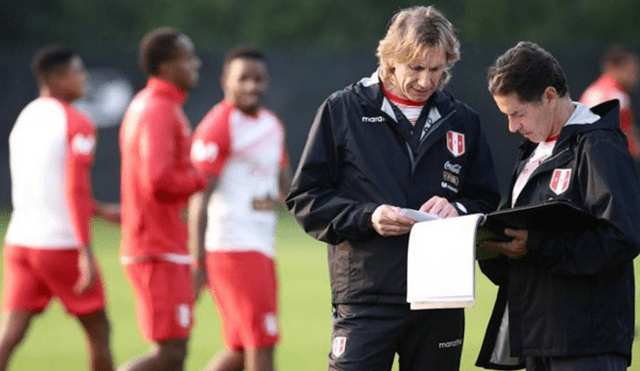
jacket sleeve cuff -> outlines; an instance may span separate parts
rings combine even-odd
[[[459,215],[464,215],[468,214],[468,210],[467,209],[462,203],[458,202],[453,202],[452,205],[457,211]]]
[[[373,213],[378,206],[377,204],[373,203],[368,203],[364,205],[364,206],[362,214],[361,219],[359,222],[360,228],[365,231],[374,231],[371,218]]]

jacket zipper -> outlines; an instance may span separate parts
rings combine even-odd
[[[418,148],[418,150],[427,138],[433,133],[447,120],[457,111],[454,108],[451,112],[434,123],[429,130],[420,141]],[[405,141],[409,154],[411,161],[411,173],[412,177],[413,177],[417,163],[417,158],[414,157],[413,153],[409,144]]]

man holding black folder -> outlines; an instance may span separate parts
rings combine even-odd
[[[538,223],[526,230],[505,229],[505,234],[513,238],[510,242],[484,242],[481,247],[501,253],[498,257],[480,261],[483,272],[500,287],[498,297],[477,364],[484,368],[562,371],[623,370],[630,365],[634,326],[634,283],[633,260],[640,250],[640,234],[636,225],[640,219],[640,179],[619,124],[619,101],[610,101],[591,108],[571,100],[565,75],[557,60],[548,52],[532,42],[520,42],[497,59],[488,72],[489,89],[500,111],[507,115],[511,132],[518,132],[525,137],[513,176],[507,202],[508,207],[520,207],[557,201],[569,203],[593,217],[593,223],[579,225],[570,222]]]

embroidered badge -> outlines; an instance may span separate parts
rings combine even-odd
[[[460,155],[464,154],[465,150],[465,138],[464,134],[452,131],[447,131],[447,149],[456,157],[460,156]]]
[[[345,351],[347,338],[344,336],[338,336],[333,339],[332,349],[332,353],[335,358],[340,357],[344,352]]]
[[[555,169],[551,178],[550,185],[550,189],[557,195],[559,195],[567,190],[569,186],[571,175],[571,169]]]

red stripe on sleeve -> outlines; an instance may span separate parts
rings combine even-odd
[[[67,146],[65,159],[64,180],[66,201],[76,236],[82,247],[91,243],[90,222],[95,208],[95,204],[92,196],[90,180],[90,171],[94,160],[97,130],[89,120],[70,106],[65,103],[65,109],[67,117]]]

